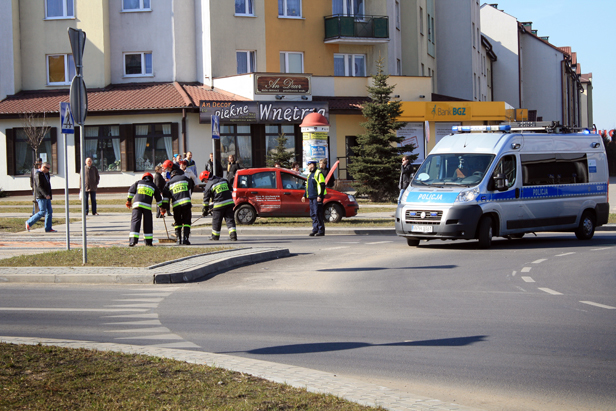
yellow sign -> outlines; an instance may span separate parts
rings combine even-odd
[[[426,103],[426,108],[425,119],[428,121],[467,121],[472,119],[471,104],[460,102],[434,102],[432,103]]]
[[[328,132],[312,132],[310,133],[302,133],[303,137],[303,140],[327,140],[328,136]]]

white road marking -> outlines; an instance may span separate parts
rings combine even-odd
[[[517,287],[520,291],[524,292],[527,292],[525,289],[519,286],[516,286],[516,289]]]
[[[532,267],[523,267],[521,271],[522,272],[524,273],[529,272],[531,271]]]
[[[377,242],[373,242],[365,243],[367,245],[384,244],[387,243],[393,243],[393,241],[381,241]]]
[[[159,297],[163,298],[169,296],[173,293],[139,293],[135,294],[123,294],[123,296],[130,297],[148,297],[152,298]]]
[[[180,336],[175,334],[161,334],[163,335],[142,336],[126,337],[116,338],[116,340],[144,339],[149,340],[182,340],[184,339]]]
[[[331,250],[346,249],[351,247],[349,246],[342,246],[338,247],[334,247],[328,248],[325,250]]]
[[[360,244],[360,242],[358,241],[356,242],[339,242],[342,244]]]
[[[560,257],[570,255],[575,254],[575,252],[568,252],[570,253],[565,253],[557,255],[556,256],[556,257]]]
[[[131,307],[138,308],[136,307],[145,308],[156,308],[158,307],[158,303],[142,303],[138,304],[121,304],[106,306],[109,307],[127,308]]]
[[[116,299],[111,301],[118,302],[135,302],[154,303],[158,303],[164,300],[164,298],[143,298],[139,299]]]
[[[157,318],[159,317],[157,313],[145,313],[143,314],[128,314],[122,315],[106,316],[100,318]],[[142,311],[148,311],[146,310],[139,310]]]
[[[153,327],[149,328],[139,328],[135,329],[119,330],[110,330],[104,332],[111,333],[169,333],[171,332],[168,328],[164,327]]]
[[[616,309],[616,307],[606,305],[593,302],[589,301],[580,301],[580,303],[586,304],[597,307],[601,308],[610,309]]]
[[[532,262],[533,264],[537,264],[541,263],[545,261],[547,261],[547,259],[540,259]]]
[[[75,308],[34,308],[22,307],[24,308],[16,307],[0,307],[0,311],[27,311],[64,312],[132,312],[142,312],[149,311],[146,309],[125,309],[115,308],[97,309]]]
[[[548,288],[537,288],[540,290],[553,295],[564,295],[561,293]]]
[[[589,251],[599,251],[612,249],[614,247],[606,247],[602,248],[592,249]]]
[[[533,283],[535,282],[531,277],[527,276],[521,276],[522,280],[528,283]]]
[[[160,320],[156,319],[154,320],[144,320],[138,321],[118,322],[104,323],[104,325],[144,325],[142,326],[149,325],[161,325],[161,324]]]
[[[517,271],[513,271],[512,276],[515,276],[517,273]]]

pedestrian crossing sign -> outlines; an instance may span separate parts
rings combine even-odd
[[[70,103],[66,102],[60,102],[60,108],[61,128],[63,134],[74,134],[74,122],[72,114],[70,108]]]

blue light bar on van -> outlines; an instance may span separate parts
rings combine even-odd
[[[511,125],[497,125],[489,126],[483,125],[481,126],[453,126],[452,129],[453,132],[463,133],[464,132],[474,132],[472,131],[481,132],[494,131],[511,132]]]

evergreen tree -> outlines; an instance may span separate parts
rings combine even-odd
[[[295,156],[294,151],[290,151],[286,146],[288,140],[283,132],[277,138],[277,145],[275,149],[267,153],[266,164],[267,166],[271,167],[275,166],[276,162],[280,164],[282,168],[291,168],[292,162]]]
[[[395,87],[387,84],[389,76],[383,73],[383,59],[379,58],[377,62],[377,74],[373,76],[373,85],[367,87],[371,100],[363,105],[362,114],[368,121],[360,125],[366,129],[366,133],[357,137],[358,146],[352,148],[355,154],[347,167],[354,180],[353,186],[357,191],[357,195],[368,195],[372,201],[395,200],[398,196],[398,187],[402,155],[415,149],[414,144],[399,146],[404,139],[396,135],[396,130],[401,128],[407,123],[396,121],[402,115],[401,102],[397,101],[391,101],[390,97]],[[411,155],[411,162],[416,159],[418,155]]]

